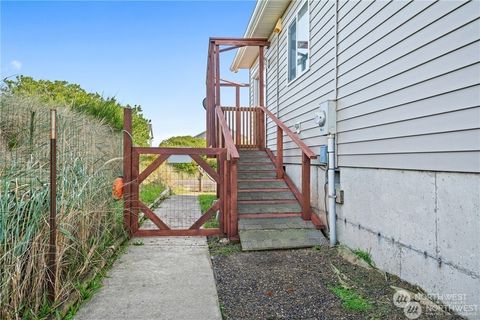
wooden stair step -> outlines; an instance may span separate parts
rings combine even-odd
[[[268,229],[266,230],[240,230],[239,233],[241,245],[243,251],[267,250],[278,249],[282,249],[303,248],[312,247],[318,245],[327,245],[327,241],[320,231],[313,229],[282,229],[276,230]]]
[[[243,200],[294,200],[296,199],[293,193],[289,190],[285,191],[264,191],[260,192],[256,191],[248,192],[239,192],[238,195],[238,200],[242,201]]]
[[[240,155],[265,155],[266,153],[266,151],[262,150],[243,149],[239,149],[238,151]]]
[[[245,180],[239,180],[238,182],[238,186],[239,190],[244,189],[253,189],[280,188],[288,188],[288,187],[285,181],[281,179],[249,179]]]
[[[267,213],[280,213],[278,214],[288,213],[301,214],[302,209],[298,202],[294,201],[286,203],[270,202],[265,201],[265,202],[258,201],[256,202],[249,202],[245,203],[245,202],[238,201],[238,211],[239,215],[246,214],[257,214],[259,215]]]
[[[239,170],[237,175],[238,179],[271,179],[276,177],[276,172],[275,170],[257,171],[241,171]]]
[[[252,230],[267,230],[290,229],[315,229],[315,227],[311,221],[306,221],[299,217],[281,217],[277,218],[268,218],[246,219],[239,219],[239,231]]]
[[[260,163],[272,163],[271,159],[267,156],[263,157],[244,157],[240,156],[239,161],[239,165],[242,165],[246,163],[253,163],[251,162]]]
[[[275,170],[275,166],[271,163],[248,163],[246,164],[241,164],[238,166],[238,170],[239,172],[244,171],[258,171],[271,170]]]

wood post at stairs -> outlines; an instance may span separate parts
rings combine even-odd
[[[238,217],[237,202],[238,198],[237,173],[237,160],[234,159],[230,161],[230,199],[230,238],[238,236]]]
[[[277,178],[279,179],[283,178],[284,174],[283,169],[283,130],[279,127],[277,125],[277,149],[276,164]]]
[[[265,106],[264,77],[264,47],[259,45],[259,65],[258,69],[259,79],[259,106]],[[259,141],[258,139],[260,149],[264,149],[266,145],[265,144],[265,116],[264,112],[261,108],[259,112],[258,123],[258,133]]]
[[[310,195],[310,158],[306,154],[302,152],[302,209],[302,216],[303,220],[311,220]]]

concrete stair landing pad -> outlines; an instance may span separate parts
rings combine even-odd
[[[240,158],[238,165],[238,197],[239,235],[243,251],[280,249],[301,248],[310,247],[327,243],[321,231],[317,230],[310,221],[305,221],[301,218],[302,208],[297,199],[284,180],[276,178],[275,166],[265,151],[239,150]]]
[[[291,229],[269,230],[242,230],[239,232],[243,251],[264,250],[301,248],[312,247],[316,245],[327,244],[326,240],[321,232],[317,230],[308,228],[310,229]]]

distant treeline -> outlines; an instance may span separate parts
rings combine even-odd
[[[27,96],[34,96],[45,102],[59,106],[69,107],[74,110],[94,117],[103,121],[114,129],[122,130],[123,126],[123,108],[127,107],[133,109],[133,131],[134,141],[136,145],[144,146],[148,145],[150,136],[149,120],[144,117],[140,106],[121,105],[114,97],[104,97],[98,93],[90,93],[86,91],[77,84],[73,84],[63,81],[36,80],[31,77],[25,76],[18,76],[12,80],[5,79],[1,90],[2,94],[9,94]]]

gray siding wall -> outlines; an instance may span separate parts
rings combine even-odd
[[[303,2],[293,1],[283,16],[283,31],[271,36],[271,47],[266,51],[267,69],[267,107],[292,129],[297,121],[301,126],[300,137],[316,151],[327,141],[320,135],[312,117],[320,102],[337,98],[337,126],[338,166],[343,167],[364,167],[444,171],[480,172],[480,19],[480,2],[446,1],[343,1],[338,4],[338,13],[335,17],[335,1],[316,1],[310,1],[310,70],[292,82],[287,84],[287,28],[292,18]],[[300,153],[294,144],[285,138],[285,163],[299,163]],[[274,123],[267,122],[267,146],[276,150],[276,129]],[[335,44],[339,53],[335,61]],[[338,32],[335,38],[335,19]]]
[[[313,114],[317,107],[319,102],[328,99],[333,99],[334,85],[334,13],[335,3],[331,1],[310,1],[309,5],[310,11],[310,70],[289,84],[287,80],[287,38],[288,26],[303,2],[298,1],[291,3],[283,18],[283,29],[280,34],[272,34],[270,47],[266,52],[266,60],[273,62],[267,64],[267,107],[293,130],[295,123],[300,123],[301,128],[300,137],[317,151],[319,146],[326,143],[326,139],[318,135],[318,130],[313,120]],[[289,163],[300,163],[300,153],[294,144],[285,136],[284,141],[284,162]],[[276,150],[276,126],[271,121],[267,121],[267,144],[272,150]],[[277,62],[278,64],[278,77],[277,74]]]

